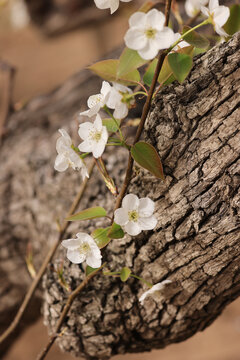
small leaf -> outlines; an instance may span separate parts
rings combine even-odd
[[[106,210],[104,208],[100,207],[92,207],[94,208],[89,208],[82,211],[71,216],[65,219],[68,221],[87,220],[101,217],[105,217],[107,214]]]
[[[117,77],[119,77],[123,76],[143,65],[148,61],[143,59],[142,59],[136,50],[128,49],[130,48],[125,48],[122,53],[119,59],[119,62],[117,72]]]
[[[107,81],[116,81],[125,85],[130,85],[133,83],[139,82],[140,80],[140,75],[138,71],[136,69],[120,77],[117,76],[117,71],[119,63],[119,60],[113,59],[107,59],[109,60],[104,60],[96,63],[88,67],[90,70],[102,78]]]
[[[175,77],[179,82],[180,83],[182,83],[188,75],[192,67],[192,57],[186,54],[178,53],[172,53],[168,55],[168,61],[171,68]]]
[[[158,78],[158,82],[161,84],[167,85],[175,81],[175,76],[174,78],[173,72],[168,62],[168,58],[166,57],[164,60],[163,65]]]
[[[111,240],[107,235],[108,231],[109,231],[110,227],[106,227],[108,228],[100,228],[93,231],[92,234],[91,234],[95,241],[97,245],[100,249],[106,246]]]
[[[127,267],[123,267],[120,274],[120,278],[122,282],[126,282],[131,274],[131,270]]]
[[[184,40],[195,47],[204,49],[208,48],[210,44],[208,40],[206,38],[195,31],[190,31],[192,32],[185,36],[184,35]],[[183,29],[183,34],[190,30],[192,28],[188,26],[184,26]]]
[[[93,268],[88,265],[87,264],[86,271],[86,276],[90,275],[90,274],[96,270],[98,268]]]
[[[107,235],[109,237],[112,239],[119,239],[124,237],[124,233],[120,225],[119,225],[115,223],[113,223],[108,232]]]
[[[240,5],[238,4],[236,4],[230,7],[230,15],[228,19],[228,20],[223,27],[227,34],[232,35],[238,31],[240,30]]]
[[[154,59],[150,64],[147,69],[147,70],[144,75],[143,78],[144,83],[149,86],[151,86],[151,85],[153,78],[157,63],[158,60],[156,59]]]
[[[105,127],[106,125],[107,130],[111,133],[113,133],[117,132],[119,125],[120,127],[120,122],[122,121],[118,120],[117,118],[115,123],[115,121],[111,118],[106,118],[108,119],[103,119],[102,122]],[[118,125],[118,127],[116,123],[117,121]]]
[[[131,154],[134,160],[141,166],[149,171],[158,178],[164,180],[164,175],[162,166],[161,161],[159,155],[156,150],[153,146],[147,143],[143,142],[139,142],[132,146],[131,150]]]

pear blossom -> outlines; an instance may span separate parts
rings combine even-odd
[[[210,0],[209,3],[209,8],[207,8],[203,6],[201,8],[202,13],[206,16],[210,18],[210,20],[214,26],[215,30],[220,36],[224,36],[225,37],[229,35],[224,31],[222,27],[226,22],[228,19],[230,15],[230,11],[228,7],[224,6],[219,6],[219,1],[217,0]]]
[[[129,2],[132,0],[94,0],[94,1],[96,5],[99,9],[105,9],[110,8],[111,14],[112,14],[118,9],[119,5],[119,1],[125,2]]]
[[[172,51],[176,51],[181,49],[182,48],[190,46],[190,44],[183,40],[177,44],[172,50]],[[174,36],[174,43],[181,38],[181,34],[179,33],[175,33]]]
[[[152,286],[150,289],[143,293],[139,299],[140,303],[143,304],[144,300],[149,296],[154,296],[152,297],[159,298],[160,296],[161,290],[166,286],[164,285],[168,284],[173,282],[170,280],[165,280]]]
[[[161,12],[155,9],[151,9],[148,13],[136,12],[130,17],[129,22],[130,27],[126,33],[124,39],[127,47],[134,50],[137,50],[139,55],[146,60],[150,60],[154,58],[158,53],[162,49],[166,49],[170,47],[174,41],[174,32],[168,27],[164,26],[165,20],[165,15]]]
[[[80,157],[72,148],[72,142],[71,138],[67,132],[67,131],[63,129],[59,129],[59,131],[61,135],[61,137],[57,139],[56,145],[56,149],[58,154],[55,161],[54,167],[56,171],[62,172],[66,170],[69,166],[73,168],[75,170],[81,169],[81,176],[84,181],[85,177],[89,177],[86,166],[85,166],[84,162]]]
[[[208,2],[208,0],[187,0],[185,3],[185,10],[187,14],[189,17],[193,17],[200,11],[201,7],[202,6],[206,5]]]
[[[89,122],[85,122],[79,125],[79,128],[78,133],[80,137],[83,141],[78,147],[80,151],[85,152],[92,152],[95,158],[99,158],[102,154],[104,151],[108,138],[108,134],[106,126],[102,126],[102,120],[99,114],[97,114],[97,115],[94,122],[93,123]]]
[[[115,82],[113,82],[113,86],[111,88],[108,99],[106,103],[107,106],[111,109],[115,109],[113,113],[113,116],[118,119],[122,119],[126,117],[128,113],[128,104],[131,105],[135,102],[132,98],[130,101],[125,100],[124,97],[125,96],[133,93],[131,89],[125,86]]]
[[[98,113],[101,107],[102,109],[106,103],[109,95],[110,89],[111,91],[111,86],[107,81],[103,81],[102,84],[102,86],[99,94],[91,95],[88,99],[87,104],[89,108],[90,109],[80,113],[80,115],[84,115],[90,117],[92,117]]]
[[[114,211],[114,220],[118,225],[122,226],[127,233],[132,236],[136,236],[143,230],[151,230],[155,227],[157,223],[157,218],[153,215],[154,209],[154,202],[147,197],[139,199],[136,195],[132,194],[127,194],[123,199],[122,203],[122,207]]]
[[[85,233],[76,233],[76,239],[69,239],[65,240],[61,243],[67,250],[67,257],[72,263],[77,264],[84,262],[86,260],[87,265],[91,266],[93,268],[99,268],[101,265],[101,260],[102,256],[100,251],[96,243],[93,238],[89,235]]]

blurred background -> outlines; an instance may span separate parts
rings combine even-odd
[[[111,17],[108,11],[101,11],[95,7],[92,0],[25,0],[0,0],[0,60],[6,62],[16,70],[13,89],[13,103],[16,110],[20,108],[35,96],[50,92],[65,81],[75,73],[122,45],[124,35],[128,26],[128,17],[143,2],[136,0],[127,4],[122,3],[119,11]],[[149,359],[176,360],[240,360],[240,298],[225,309],[223,314],[205,331],[180,344],[171,345],[165,349],[142,354],[119,356],[115,356],[113,360],[145,360]],[[47,342],[47,331],[40,319],[24,330],[7,353],[0,357],[6,360],[32,360]],[[74,359],[70,355],[62,354],[55,344],[48,357],[52,360],[63,360]],[[2,85],[0,77],[0,91]]]

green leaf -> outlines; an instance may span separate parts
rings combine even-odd
[[[122,76],[121,77],[117,76],[117,71],[119,63],[119,60],[113,59],[107,59],[109,60],[104,60],[96,63],[88,67],[90,70],[102,78],[107,81],[116,81],[125,85],[132,85],[132,84],[140,81],[140,75],[138,71],[136,69]]]
[[[223,27],[226,32],[230,35],[232,35],[238,31],[240,30],[240,5],[236,4],[230,7],[230,15],[227,22],[226,23]]]
[[[111,118],[106,118],[108,119],[103,119],[102,121],[103,125],[107,127],[108,132],[113,133],[117,132],[119,125],[120,127],[120,122],[122,121],[118,120],[117,118],[115,123],[115,121]],[[118,127],[116,123],[117,122],[118,123]]]
[[[122,268],[120,275],[120,278],[122,282],[126,282],[131,274],[131,270],[127,267],[123,267],[125,268]]]
[[[158,82],[161,84],[167,85],[171,83],[175,80],[175,76],[174,78],[173,72],[168,62],[168,58],[166,57],[164,60],[163,65],[158,78]]]
[[[90,275],[90,274],[96,270],[98,268],[93,268],[88,265],[87,264],[86,271],[86,276]]]
[[[156,59],[154,59],[150,64],[147,69],[147,70],[144,75],[143,78],[144,83],[149,86],[151,86],[151,85],[153,78],[157,63],[158,60]]]
[[[142,59],[136,50],[128,49],[130,48],[125,48],[122,53],[119,59],[119,62],[117,72],[117,77],[119,77],[123,76],[143,65],[148,62],[147,61],[147,60]]]
[[[162,166],[161,161],[159,155],[156,150],[153,146],[147,143],[141,141],[132,146],[131,150],[131,154],[134,160],[141,166],[146,169],[158,178],[164,180],[164,175]]]
[[[71,216],[65,219],[68,221],[87,220],[101,217],[105,217],[107,214],[106,210],[104,208],[100,207],[92,207],[94,208],[89,208],[82,211]]]
[[[184,40],[195,47],[204,49],[208,48],[210,44],[208,40],[206,38],[195,31],[191,31],[191,33],[190,33],[184,37]],[[188,26],[184,26],[183,29],[183,34],[184,34],[192,28]]]
[[[111,240],[112,239],[108,237],[107,234],[110,228],[111,227],[106,227],[108,228],[100,228],[93,231],[91,235],[94,239],[96,243],[100,249],[106,246]]]
[[[119,225],[115,223],[113,223],[111,227],[110,227],[108,232],[107,235],[109,237],[112,239],[119,239],[124,237],[124,233],[120,225]]]
[[[175,77],[179,82],[180,83],[182,83],[188,75],[192,67],[192,57],[186,54],[180,53],[172,53],[168,55],[168,61],[171,68]]]

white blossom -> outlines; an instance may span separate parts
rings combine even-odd
[[[67,249],[67,257],[72,263],[77,264],[84,262],[86,260],[87,265],[93,268],[99,268],[101,265],[101,260],[102,256],[100,251],[96,243],[93,238],[89,235],[85,233],[76,233],[76,239],[69,239],[62,241],[62,245]]]
[[[165,280],[152,286],[150,289],[143,293],[139,299],[139,300],[142,305],[144,301],[148,296],[152,296],[154,297],[159,298],[161,291],[167,283],[168,284],[173,282],[170,280]]]
[[[107,129],[106,127],[102,125],[102,120],[99,114],[97,114],[97,115],[94,122],[93,123],[89,122],[85,122],[79,125],[79,129],[78,132],[79,136],[83,139],[83,141],[78,147],[80,151],[85,152],[92,152],[95,158],[99,158],[102,154],[104,151],[108,138],[108,134]]]
[[[128,104],[131,105],[135,102],[132,98],[129,102],[124,99],[124,96],[128,95],[133,93],[131,89],[125,86],[118,83],[113,82],[113,86],[111,88],[108,99],[106,105],[111,109],[115,109],[113,113],[113,116],[117,119],[122,119],[126,117],[128,113]]]
[[[151,230],[155,227],[157,223],[157,218],[153,215],[154,209],[154,202],[150,199],[148,197],[139,199],[136,195],[132,194],[127,194],[123,199],[122,203],[122,207],[114,211],[114,220],[118,225],[122,226],[127,233],[132,236],[136,236],[143,230]]]
[[[215,30],[220,36],[224,36],[225,37],[229,35],[224,31],[222,27],[226,22],[228,19],[230,15],[230,11],[228,7],[224,6],[219,6],[219,1],[217,0],[210,0],[209,3],[209,7],[207,8],[203,6],[201,8],[202,13],[208,17],[209,17],[214,26]]]
[[[119,5],[119,1],[125,2],[129,2],[132,0],[94,0],[94,1],[96,5],[99,9],[105,9],[110,8],[111,14],[112,14],[118,9]]]
[[[166,49],[170,47],[174,41],[174,34],[172,30],[168,27],[164,26],[165,19],[165,15],[161,12],[155,9],[151,9],[148,13],[138,12],[135,13],[130,17],[129,22],[130,28],[126,33],[124,39],[127,47],[134,50],[137,50],[139,54],[143,59],[148,60],[153,59],[157,55],[159,50]]]
[[[90,117],[92,117],[98,113],[101,107],[102,109],[106,103],[109,95],[110,89],[111,91],[111,86],[108,82],[104,81],[102,82],[102,86],[99,94],[91,95],[88,99],[87,104],[89,108],[90,109],[80,113],[80,115],[84,115]]]
[[[58,154],[55,161],[54,167],[56,171],[62,172],[66,170],[69,166],[73,168],[74,170],[78,170],[81,169],[81,176],[84,181],[85,177],[89,177],[86,166],[85,166],[84,162],[80,157],[72,148],[72,142],[71,138],[67,132],[67,131],[63,129],[59,129],[59,131],[61,135],[61,137],[57,139],[56,145],[56,149]]]
[[[190,44],[183,40],[177,44],[172,50],[172,51],[176,51],[182,48],[190,46]],[[174,44],[182,35],[180,33],[175,33],[174,36]]]
[[[208,0],[186,0],[185,4],[185,8],[186,12],[189,17],[193,17],[200,11],[201,7],[202,6],[206,5],[208,2]]]

